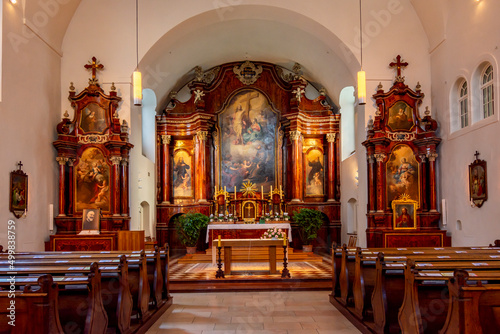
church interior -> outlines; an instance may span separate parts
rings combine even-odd
[[[267,284],[266,290],[323,291],[326,304],[314,311],[334,311],[346,321],[336,332],[321,323],[316,326],[246,328],[255,332],[314,333],[333,332],[394,333],[417,325],[418,333],[432,333],[455,323],[444,311],[430,319],[412,321],[410,298],[395,302],[402,308],[380,315],[377,310],[389,308],[379,276],[404,292],[413,283],[435,302],[443,288],[468,293],[464,281],[491,283],[492,302],[482,309],[491,319],[481,323],[484,333],[499,323],[500,292],[496,245],[500,246],[499,208],[494,204],[500,195],[500,149],[495,145],[499,124],[499,21],[500,3],[492,0],[387,0],[362,1],[320,0],[310,2],[278,0],[161,1],[157,0],[4,0],[2,6],[2,58],[0,95],[1,177],[0,228],[1,261],[17,258],[30,274],[29,266],[53,264],[57,256],[77,265],[82,265],[66,253],[88,251],[91,258],[121,262],[115,269],[90,265],[89,286],[105,279],[123,279],[126,258],[110,260],[103,252],[126,252],[131,277],[150,280],[150,290],[131,284],[130,315],[113,315],[108,320],[118,333],[163,332],[161,325],[176,313],[176,295],[188,304],[196,302],[185,291],[254,291]],[[425,264],[442,271],[441,290],[427,291],[426,278]],[[52,275],[37,282],[51,296]],[[315,310],[307,309],[275,315],[292,317]],[[65,294],[59,291],[60,305],[69,305]],[[219,330],[237,333],[240,327],[223,327]],[[94,323],[108,322],[105,311]],[[216,304],[227,297],[206,297]],[[50,323],[48,333],[62,329]],[[209,333],[207,329],[194,328],[193,333]],[[398,278],[389,268],[401,269]]]

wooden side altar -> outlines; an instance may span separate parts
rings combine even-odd
[[[301,65],[297,64],[290,70],[270,63],[243,61],[223,64],[206,71],[196,67],[191,80],[186,84],[192,96],[185,102],[178,100],[174,91],[164,111],[156,117],[157,148],[157,238],[160,244],[168,242],[172,249],[183,249],[178,240],[173,222],[179,214],[194,211],[206,214],[231,214],[239,220],[258,221],[264,212],[288,210],[289,214],[304,207],[323,211],[325,222],[314,245],[328,252],[332,242],[340,242],[339,143],[338,139],[340,116],[338,109],[327,96],[325,90],[317,90],[317,98],[306,98],[305,89],[316,90],[302,75]],[[294,238],[294,247],[301,247],[300,240]],[[202,249],[206,247],[204,242],[200,242],[197,248]],[[264,199],[262,194],[271,194]]]
[[[393,86],[385,93],[380,83],[374,96],[377,106],[375,118],[368,123],[367,139],[362,143],[366,147],[368,176],[367,247],[407,247],[411,246],[430,247],[451,246],[451,239],[439,226],[440,214],[437,209],[436,168],[436,161],[438,157],[437,148],[441,140],[436,134],[438,123],[431,117],[429,109],[424,112],[425,116],[421,117],[419,109],[424,96],[418,83],[415,92],[405,84],[402,69],[408,65],[399,55],[389,66],[396,68],[396,77]]]

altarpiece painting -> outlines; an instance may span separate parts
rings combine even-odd
[[[219,116],[219,126],[221,130],[220,147],[220,174],[221,184],[226,185],[228,192],[234,192],[234,187],[239,192],[244,181],[249,181],[256,185],[257,189],[263,187],[267,189],[275,183],[275,162],[277,123],[277,115],[272,109],[265,95],[261,92],[251,89],[245,89],[234,95],[225,109]]]
[[[418,201],[419,197],[419,184],[418,163],[416,160],[412,150],[409,146],[403,144],[395,147],[392,152],[387,163],[387,202],[389,203],[405,194],[412,199]]]
[[[175,198],[192,198],[194,193],[193,194],[192,179],[192,158],[188,151],[184,149],[179,149],[174,152],[173,175],[173,194]]]
[[[313,148],[308,150],[306,154],[306,196],[315,196],[324,194],[324,159],[323,152],[317,148]]]

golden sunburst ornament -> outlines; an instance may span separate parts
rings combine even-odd
[[[251,197],[255,196],[255,193],[257,189],[256,185],[249,181],[247,181],[242,184],[242,187],[240,191],[242,191],[244,196]]]

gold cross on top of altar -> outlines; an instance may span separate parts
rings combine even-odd
[[[84,65],[85,68],[92,71],[92,79],[89,79],[89,83],[94,84],[96,84],[98,80],[97,81],[96,76],[97,70],[101,70],[105,67],[95,58],[97,57],[92,57],[91,61],[88,62],[88,64]]]

